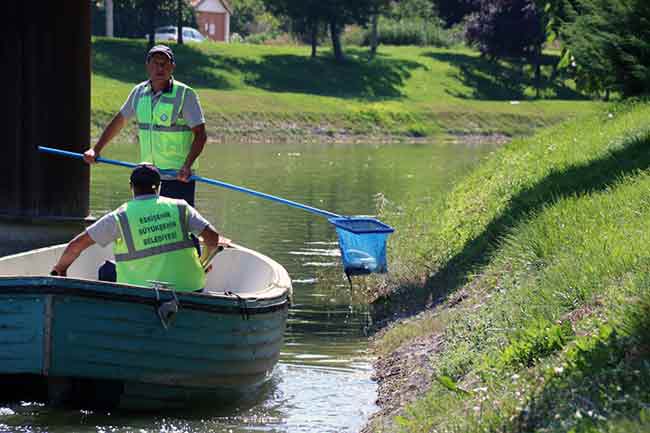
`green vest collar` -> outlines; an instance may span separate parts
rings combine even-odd
[[[156,194],[142,194],[144,195],[140,195],[133,198],[133,200],[145,200],[157,198],[160,195]]]
[[[174,85],[174,79],[172,75],[169,80],[166,86],[162,89],[161,93],[163,94],[172,92]],[[151,80],[147,80],[147,91],[150,93],[154,94],[154,93]]]

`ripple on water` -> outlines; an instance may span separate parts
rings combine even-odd
[[[363,423],[377,408],[374,404],[376,385],[370,378],[371,367],[368,362],[367,368],[352,371],[348,368],[341,368],[326,366],[280,364],[277,369],[280,379],[278,385],[278,399],[275,403],[283,407],[290,407],[283,422],[285,431],[300,433],[314,433],[314,426],[318,426],[318,431],[327,432],[356,432],[362,427]]]
[[[337,266],[337,262],[306,262],[302,264],[302,266],[307,267],[332,267]]]
[[[320,249],[312,248],[310,249],[304,249],[300,251],[289,251],[288,254],[293,255],[311,256],[328,257],[340,257],[340,249]]]
[[[306,278],[304,279],[296,279],[292,280],[292,283],[297,284],[314,284],[318,282],[318,279],[316,278]]]

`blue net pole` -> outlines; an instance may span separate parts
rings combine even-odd
[[[225,182],[194,175],[190,179],[236,191],[288,205],[308,212],[327,217],[329,222],[335,226],[339,239],[343,265],[348,276],[387,271],[386,256],[386,239],[395,229],[373,218],[343,216],[324,210],[300,203]],[[83,160],[83,154],[40,146],[39,151]],[[137,164],[99,157],[95,160],[99,162],[131,168],[135,168]],[[162,170],[161,172],[174,175],[177,173],[172,170]]]
[[[286,199],[232,184],[200,176],[194,175],[189,179],[249,194],[258,197],[288,205],[300,209],[322,216],[329,218],[339,218],[343,216],[328,211]],[[83,159],[83,154],[72,152],[41,146],[37,148],[43,152],[79,159]],[[135,168],[137,164],[99,157],[95,160],[99,162],[131,168]],[[175,174],[176,172],[172,170],[162,170],[162,172],[170,174]]]

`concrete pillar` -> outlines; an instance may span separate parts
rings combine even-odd
[[[0,178],[0,242],[6,242],[7,238],[30,238],[33,234],[30,227],[46,234],[34,236],[48,238],[47,232],[57,233],[64,226],[77,225],[55,236],[54,242],[65,238],[77,231],[89,212],[89,167],[79,161],[38,153],[37,146],[42,145],[78,152],[88,149],[90,137],[90,52],[90,2],[86,0],[55,0],[43,2],[30,2],[22,0],[8,0],[3,3],[3,24],[0,28],[0,54],[3,58],[2,75],[5,98],[1,108],[0,118],[4,124],[2,152],[0,160],[3,174]]]
[[[105,8],[106,18],[105,16],[106,24],[106,37],[114,37],[114,11],[113,0],[105,0]]]

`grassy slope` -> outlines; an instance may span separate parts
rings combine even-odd
[[[229,45],[207,43],[175,46],[178,62],[176,77],[198,89],[206,114],[210,136],[246,133],[262,128],[271,132],[292,130],[299,135],[318,127],[368,134],[378,131],[406,135],[429,135],[436,132],[485,133],[497,132],[511,135],[530,132],[533,127],[555,122],[568,116],[591,110],[595,104],[581,99],[568,85],[545,83],[545,101],[530,101],[533,92],[529,77],[507,63],[491,64],[478,58],[475,52],[464,49],[451,50],[410,47],[382,47],[377,59],[368,62],[366,50],[348,49],[349,61],[341,65],[334,63],[327,52],[314,61],[308,58],[308,48],[288,46]],[[93,43],[93,136],[97,135],[104,123],[122,104],[132,86],[145,78],[143,66],[144,41],[97,38]],[[523,100],[519,105],[511,104],[510,100]]]
[[[400,215],[391,216],[399,235],[392,241],[393,269],[429,275],[424,287],[441,298],[460,300],[457,305],[445,304],[418,320],[391,329],[377,345],[384,355],[419,334],[441,333],[445,343],[433,361],[437,379],[429,395],[409,407],[404,417],[396,418],[395,431],[475,432],[483,431],[606,432],[650,431],[650,276],[650,194],[650,104],[614,108],[581,121],[572,121],[527,139],[516,140],[487,159],[450,194],[443,207],[414,202]],[[419,221],[409,218],[414,212],[424,216]]]

